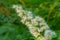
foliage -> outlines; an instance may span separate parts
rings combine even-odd
[[[29,32],[29,29],[25,26],[27,25],[23,25],[20,21],[21,20],[19,16],[17,16],[17,14],[13,8],[12,9],[12,5],[17,4],[18,5],[22,5],[25,10],[29,10],[34,11],[32,12],[36,15],[38,15],[42,17],[46,20],[47,24],[49,25],[52,30],[56,31],[57,35],[57,37],[52,39],[53,40],[60,40],[60,0],[0,0],[0,40],[37,40],[33,37],[35,36],[31,36],[33,35]]]

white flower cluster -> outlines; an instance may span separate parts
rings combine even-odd
[[[54,31],[50,30],[49,26],[47,24],[43,18],[39,16],[33,16],[33,13],[31,11],[23,10],[22,6],[14,5],[13,4],[13,8],[17,11],[19,17],[20,15],[21,19],[21,22],[26,25],[29,29],[32,35],[36,37],[37,39],[38,40],[50,40],[54,37],[52,36],[56,36],[56,33]],[[44,32],[44,35],[41,36],[41,32]]]

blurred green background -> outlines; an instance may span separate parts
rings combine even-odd
[[[30,10],[34,13],[33,14],[43,17],[52,30],[53,30],[57,33],[57,37],[52,39],[53,40],[60,40],[60,0],[0,0],[0,40],[36,40],[34,36],[32,36],[32,35],[29,31],[29,29],[25,26],[27,25],[25,25],[18,21],[20,21],[20,18],[12,7],[14,4],[18,5],[22,5],[25,10]]]

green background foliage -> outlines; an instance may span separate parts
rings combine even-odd
[[[12,7],[12,5],[16,4],[17,5],[22,5],[25,10],[29,10],[33,11],[33,14],[43,17],[46,21],[48,25],[49,25],[51,29],[55,31],[57,33],[57,37],[52,39],[53,40],[60,40],[60,0],[0,0],[0,40],[37,40],[33,37],[35,36],[31,36],[33,35],[29,32],[29,30],[26,25],[25,25],[20,22],[20,18]]]

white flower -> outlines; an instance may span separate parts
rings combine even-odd
[[[45,21],[42,17],[37,16],[35,17],[38,21],[42,22],[46,22]]]
[[[24,15],[22,12],[18,14],[18,16],[23,17]]]
[[[17,6],[18,5],[13,5],[12,9],[13,8],[16,8]]]
[[[28,19],[32,19],[34,17],[31,16],[27,16]]]
[[[38,40],[48,40],[44,37],[40,37],[40,39]]]
[[[27,17],[25,16],[23,16],[21,22],[25,24],[26,20],[27,22]]]
[[[23,11],[23,10],[22,6],[13,5],[13,9],[14,7],[17,12],[18,13],[22,13]]]
[[[40,22],[40,27],[46,26],[46,23],[42,22],[41,24]]]
[[[27,17],[27,18],[31,20],[33,18],[32,13],[33,12],[27,11],[23,13],[25,13]]]
[[[42,32],[50,28],[48,26],[44,27],[46,26],[40,28],[40,32]]]
[[[38,19],[35,19],[35,18],[31,20],[31,23],[35,26],[39,25],[38,24]]]
[[[54,38],[52,37],[57,35],[56,34],[54,31],[50,30],[46,30],[44,34],[45,38],[52,40],[50,39]]]
[[[30,23],[31,22],[26,22],[25,25],[29,25]]]
[[[29,27],[28,27],[30,31],[33,35],[34,36],[36,37],[41,34],[39,32],[38,34],[37,28],[36,28],[32,26],[31,26]]]

